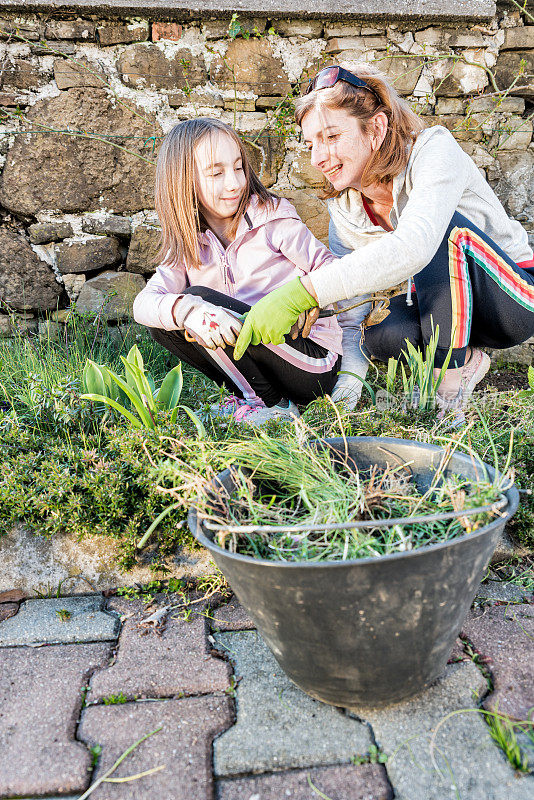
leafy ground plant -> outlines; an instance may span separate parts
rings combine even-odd
[[[234,492],[229,496],[224,489],[209,488],[199,506],[206,525],[216,531],[216,540],[221,547],[253,557],[285,561],[315,561],[355,559],[411,550],[430,544],[445,541],[471,532],[488,523],[506,502],[501,495],[502,485],[482,480],[475,483],[453,474],[444,475],[452,451],[447,448],[428,488],[420,490],[413,479],[410,464],[396,464],[360,471],[352,459],[342,457],[327,444],[314,448],[299,442],[299,436],[280,439],[261,431],[246,441],[228,442],[224,450],[227,460],[233,464]]]

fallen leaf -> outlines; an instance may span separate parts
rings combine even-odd
[[[23,600],[25,600],[27,596],[22,590],[18,589],[9,590],[0,592],[0,604],[5,603],[18,603]]]

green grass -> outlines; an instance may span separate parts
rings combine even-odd
[[[100,319],[72,315],[67,324],[61,326],[59,338],[30,335],[0,340],[0,430],[3,446],[0,455],[0,533],[8,531],[18,520],[47,537],[65,531],[80,537],[105,534],[118,542],[122,567],[128,568],[141,558],[155,569],[165,569],[179,545],[195,545],[183,521],[196,486],[185,487],[175,464],[180,462],[193,473],[197,482],[227,465],[221,454],[228,440],[249,441],[250,431],[231,422],[207,418],[207,440],[200,444],[194,426],[184,413],[173,426],[163,414],[159,432],[134,431],[121,420],[109,420],[102,425],[103,411],[80,398],[82,369],[87,358],[120,370],[120,358],[136,343],[148,369],[158,382],[178,361],[155,344],[144,329],[133,324],[120,329],[108,329]],[[490,463],[505,463],[512,427],[516,432],[512,462],[518,487],[530,489],[534,474],[534,402],[514,392],[488,392],[482,409],[485,425],[474,411],[468,411],[468,431],[453,434]],[[317,437],[361,435],[390,436],[440,444],[452,437],[436,420],[434,412],[422,409],[402,411],[376,409],[365,396],[355,412],[349,413],[320,398],[304,411],[304,419]],[[198,372],[184,364],[183,402],[194,409],[206,407],[221,391]],[[534,495],[522,495],[520,508],[509,528],[514,538],[526,548],[534,547]],[[135,543],[173,500],[181,505],[158,525],[141,557]],[[265,429],[280,439],[293,435],[292,424],[273,420]],[[369,381],[375,390],[386,386],[387,370],[383,364],[369,372]],[[400,377],[393,391],[402,392]]]

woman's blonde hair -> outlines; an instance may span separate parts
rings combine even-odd
[[[362,176],[362,187],[377,183],[388,183],[406,168],[413,143],[425,126],[421,120],[378,69],[371,64],[356,64],[349,71],[364,81],[373,91],[356,87],[340,79],[332,88],[317,89],[299,98],[295,104],[295,116],[297,124],[301,125],[304,118],[310,111],[323,108],[344,109],[358,120],[364,134],[370,131],[370,121],[377,113],[382,112],[386,115],[388,122],[386,135],[380,146],[372,154]],[[327,187],[324,193],[325,198],[339,196],[341,192],[335,190],[331,184],[326,180]]]
[[[234,237],[241,218],[252,196],[256,194],[261,205],[273,204],[277,198],[262,185],[252,168],[242,142],[233,129],[219,120],[208,118],[196,118],[179,123],[166,136],[159,151],[156,169],[155,206],[162,229],[160,248],[156,261],[171,264],[180,259],[189,268],[197,268],[201,266],[199,254],[199,233],[208,227],[199,207],[195,178],[195,149],[207,136],[212,141],[221,134],[229,136],[236,144],[240,151],[246,183],[244,192],[228,232],[229,237]]]

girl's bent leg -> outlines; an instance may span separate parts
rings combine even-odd
[[[233,360],[233,347],[228,346],[211,351],[194,342],[188,342],[185,338],[183,331],[166,331],[158,329],[150,329],[153,337],[182,360],[198,369],[219,385],[223,385],[231,391],[247,400],[256,401],[260,399],[268,406],[274,406],[284,397],[300,403],[307,403],[316,397],[329,392],[333,389],[339,367],[339,357],[308,339],[287,340],[286,344],[278,346],[250,346],[239,361]],[[197,286],[189,288],[187,292],[201,297],[212,304],[242,314],[251,309],[249,305],[211,289]]]

